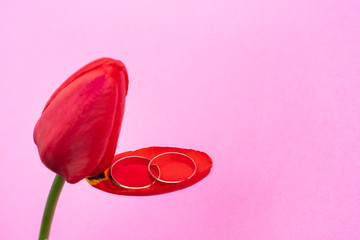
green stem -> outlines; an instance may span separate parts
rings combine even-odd
[[[54,214],[59,197],[62,189],[64,185],[65,181],[61,176],[57,175],[56,175],[49,193],[48,197],[44,211],[40,230],[39,239],[40,240],[46,240],[49,238],[50,230]]]

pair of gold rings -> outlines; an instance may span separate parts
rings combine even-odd
[[[197,166],[195,162],[192,158],[185,154],[177,152],[166,152],[161,154],[160,154],[151,159],[140,156],[128,156],[120,159],[113,163],[109,171],[110,179],[117,185],[123,188],[130,189],[144,189],[150,187],[157,182],[168,184],[175,184],[183,182],[193,177],[197,170]]]

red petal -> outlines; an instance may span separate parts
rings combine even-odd
[[[118,90],[117,95],[117,101],[113,102],[115,108],[114,121],[112,125],[112,131],[108,139],[108,144],[105,152],[100,162],[93,171],[86,176],[91,176],[96,175],[105,171],[111,163],[115,153],[119,136],[124,113],[125,105],[125,98],[127,93],[128,85],[128,80],[126,70],[122,69],[121,71],[112,71],[110,74],[110,78],[119,80],[120,79],[126,81],[118,81],[113,84],[117,83]]]
[[[118,160],[128,156],[136,156],[145,157],[149,159],[153,159],[157,155],[168,152],[175,152],[184,154],[188,156],[193,159],[196,165],[196,171],[194,175],[189,179],[179,183],[164,183],[157,181],[151,186],[146,188],[140,189],[129,189],[121,187],[115,184],[109,177],[109,168],[104,173],[98,176],[86,179],[94,187],[107,192],[115,194],[124,195],[143,196],[160,194],[174,191],[182,189],[190,186],[198,182],[207,176],[210,172],[212,165],[212,160],[206,153],[190,149],[186,149],[171,147],[149,147],[133,151],[126,152],[116,155],[112,162],[112,164]]]

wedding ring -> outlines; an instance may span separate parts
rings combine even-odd
[[[111,180],[118,186],[123,188],[135,190],[136,189],[144,189],[152,186],[157,180],[150,178],[155,174],[153,173],[149,174],[149,169],[148,165],[151,160],[145,157],[139,156],[129,156],[122,158],[113,163],[110,169],[109,175]],[[154,164],[158,170],[158,174],[154,173],[160,178],[160,170],[158,166]],[[151,171],[153,172],[153,168]]]
[[[153,179],[160,182],[172,184],[176,183],[180,183],[185,181],[193,177],[196,172],[197,168],[195,161],[190,157],[182,153],[176,152],[167,152],[158,155],[153,158],[148,164],[148,171]],[[151,169],[152,166],[157,166],[160,174],[161,171],[161,176],[156,176]],[[162,177],[163,179],[159,178]]]

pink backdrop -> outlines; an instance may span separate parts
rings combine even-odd
[[[118,152],[154,145],[189,147],[207,152],[214,159],[214,168],[207,178],[190,188],[178,192],[152,197],[128,197],[107,194],[90,187],[84,180],[75,185],[65,184],[53,223],[51,239],[245,239],[249,240],[268,239],[336,239],[349,240],[360,239],[360,79],[360,1],[325,0],[292,0],[192,1],[75,1],[2,1],[0,9],[1,127],[1,163],[0,227],[1,239],[36,239],[45,202],[54,174],[42,165],[32,138],[32,131],[45,103],[57,86],[81,66],[99,57],[106,56],[122,60],[128,67],[130,84],[123,126],[118,145]]]

